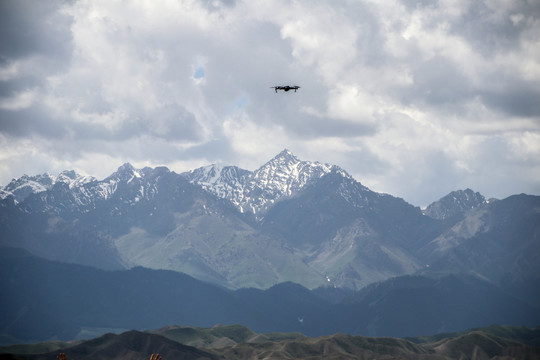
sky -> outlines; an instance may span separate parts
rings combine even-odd
[[[540,0],[382,0],[132,0],[53,1],[1,0],[0,5],[0,186],[20,176],[74,170],[103,180],[126,161],[138,168],[164,166],[178,173],[211,164],[234,165],[253,171],[286,148],[301,159],[338,165],[371,190],[398,196],[417,206],[425,206],[454,190],[470,188],[489,198],[501,198],[520,193],[540,195]],[[298,92],[275,92],[272,85],[300,85]]]

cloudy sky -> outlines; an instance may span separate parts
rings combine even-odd
[[[136,167],[165,165],[178,173],[215,162],[255,170],[286,147],[301,159],[337,164],[369,188],[404,198],[414,205],[424,206],[454,190],[471,188],[487,197],[503,198],[516,193],[540,194],[540,1],[534,0],[320,0],[228,0],[52,1],[2,0],[0,4],[0,186],[19,176],[72,169],[102,179],[128,161]],[[276,93],[269,87],[282,84],[301,85],[299,92]]]

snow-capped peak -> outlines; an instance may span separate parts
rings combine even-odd
[[[97,179],[91,176],[87,176],[79,174],[73,170],[65,170],[59,174],[56,178],[55,183],[60,182],[67,183],[70,188],[78,187],[90,182],[96,181]]]
[[[267,208],[283,197],[291,196],[313,180],[321,177],[332,170],[333,166],[328,164],[322,164],[317,162],[301,161],[286,148],[258,169],[252,172],[232,166],[209,165],[183,174],[188,180],[199,185],[218,196],[229,200],[242,212],[249,212],[260,218]]]
[[[284,149],[271,160],[268,162],[275,162],[273,161],[282,162],[299,162],[300,160],[291,152],[287,149]]]
[[[349,175],[336,166],[315,162],[301,160],[286,148],[255,171],[248,171],[235,166],[210,165],[180,174],[187,180],[201,186],[206,190],[232,203],[242,212],[253,214],[260,220],[271,206],[282,199],[293,196],[307,185],[333,171],[341,171],[345,177]],[[145,184],[156,174],[152,169],[146,168],[141,170],[135,168],[129,163],[124,163],[112,174],[103,180],[99,181],[92,177],[79,175],[74,171],[64,171],[55,177],[48,174],[32,177],[24,176],[18,180],[14,180],[4,188],[0,188],[0,197],[4,198],[12,194],[18,202],[23,201],[30,194],[49,190],[57,183],[68,184],[76,203],[85,206],[90,206],[98,199],[107,199],[115,195],[119,187],[123,188],[122,184],[129,184],[129,189],[138,189],[140,196],[145,196],[154,190],[151,185]]]
[[[314,178],[318,178],[331,171],[332,166],[327,164],[322,164],[317,162],[301,161],[288,150],[284,150],[275,157],[254,172],[250,183],[254,186],[264,190],[278,191],[280,195],[290,195],[304,186],[308,182]]]
[[[116,173],[117,174],[122,177],[125,176],[132,177],[136,177],[140,178],[141,177],[140,170],[139,170],[135,168],[130,163],[126,163],[121,166],[118,169]]]
[[[32,194],[37,193],[43,192],[52,187],[54,183],[54,177],[47,173],[46,174],[33,176],[24,175],[18,179],[14,179],[7,185],[2,189],[3,191],[1,194],[2,198],[6,198],[8,196],[13,196],[16,202],[20,202]]]
[[[119,167],[116,172],[111,175],[104,180],[104,182],[111,183],[119,181],[124,181],[131,182],[135,178],[142,178],[141,171],[135,168],[129,163],[125,163]]]
[[[241,197],[245,183],[251,172],[235,166],[226,166],[213,164],[180,174],[193,183],[200,185],[206,190],[224,199],[233,199],[233,202],[238,206],[234,201],[234,199]]]
[[[1,189],[0,194],[0,198],[5,198],[10,195],[14,197],[16,203],[21,202],[32,194],[40,193],[49,190],[58,182],[67,183],[70,188],[81,186],[88,182],[95,181],[96,179],[90,176],[83,176],[72,170],[61,172],[57,177],[47,172],[41,175],[29,176],[25,174],[21,177],[17,179],[13,179],[10,183]]]
[[[207,166],[201,167],[197,169],[189,171],[186,175],[190,180],[190,181],[195,182],[201,185],[211,185],[215,184],[220,180],[224,166],[220,165],[213,164]]]

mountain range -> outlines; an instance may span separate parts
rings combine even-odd
[[[137,169],[126,163],[103,181],[67,170],[58,175],[23,176],[0,188],[0,340],[5,344],[52,339],[85,338],[112,330],[147,329],[176,324],[210,327],[217,323],[245,325],[258,332],[299,332],[312,336],[346,333],[373,336],[414,336],[498,324],[536,326],[540,321],[540,196],[522,194],[489,200],[470,189],[454,191],[423,210],[391,195],[373,192],[337,166],[300,160],[286,149],[255,171],[213,165],[178,174],[164,167]]]
[[[488,199],[470,189],[454,191],[422,210],[397,197],[372,191],[337,166],[301,160],[286,149],[253,172],[233,166],[212,165],[179,174],[164,167],[137,169],[126,163],[103,181],[68,170],[57,176],[46,174],[15,179],[0,189],[0,245],[22,248],[45,258],[112,270],[127,269],[136,266],[182,272],[199,279],[233,289],[248,287],[265,289],[282,282],[291,281],[312,289],[322,286],[346,287],[356,291],[372,283],[404,275],[429,272],[449,273],[470,272],[499,285],[510,284],[524,293],[531,292],[522,286],[539,278],[540,197],[520,194],[502,200]]]

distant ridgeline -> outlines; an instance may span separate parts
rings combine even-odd
[[[57,175],[23,176],[0,188],[0,235],[1,257],[0,335],[3,344],[54,338],[67,339],[111,328],[131,329],[154,328],[172,324],[211,326],[217,323],[246,325],[258,332],[298,331],[313,336],[338,332],[374,336],[414,336],[498,324],[535,326],[539,323],[540,291],[540,197],[522,194],[491,201],[469,189],[455,191],[422,210],[397,197],[372,191],[337,166],[300,160],[286,149],[258,169],[252,172],[233,166],[212,165],[177,175],[164,167],[137,169],[126,163],[104,180],[80,176],[72,170]]]
[[[218,326],[211,328],[199,328],[174,326],[146,332],[130,331],[118,335],[108,334],[94,340],[67,343],[57,342],[44,343],[33,345],[20,345],[0,348],[0,359],[39,360],[54,359],[59,352],[65,353],[67,359],[90,360],[96,359],[115,360],[147,359],[150,354],[159,352],[163,359],[229,359],[233,360],[252,359],[370,359],[378,358],[391,359],[423,359],[427,360],[452,359],[505,359],[509,360],[536,359],[540,357],[540,330],[520,327],[496,326],[465,331],[460,333],[442,334],[437,336],[405,339],[389,338],[374,338],[339,334],[316,338],[310,338],[298,333],[284,333],[258,334],[245,327],[236,326]]]

